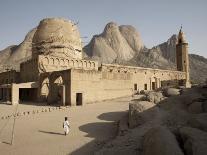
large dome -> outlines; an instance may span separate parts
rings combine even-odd
[[[33,42],[32,46],[33,46],[32,54],[33,56],[42,54],[60,57],[67,57],[79,59],[82,59],[82,48],[80,36],[77,26],[73,23],[71,21],[60,18],[46,18],[48,19],[43,19],[39,24],[33,38]]]

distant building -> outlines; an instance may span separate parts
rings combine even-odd
[[[79,32],[77,26],[71,22],[60,18],[49,18],[41,21],[33,38],[32,51],[32,58],[20,64],[20,71],[11,70],[9,71],[0,73],[0,99],[3,101],[9,101],[13,104],[17,104],[26,101],[32,101],[47,102],[48,104],[71,105],[82,105],[88,103],[132,95],[137,92],[143,90],[154,90],[163,86],[170,82],[175,81],[181,85],[188,87],[190,86],[189,79],[188,45],[185,40],[182,30],[180,29],[176,51],[177,55],[177,67],[178,71],[156,69],[139,67],[125,66],[113,64],[104,64],[98,65],[98,61],[82,60],[82,47]]]

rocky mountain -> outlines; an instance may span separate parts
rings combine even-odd
[[[84,52],[92,59],[98,60],[104,63],[115,63],[127,65],[147,67],[165,69],[176,69],[176,62],[175,58],[176,54],[175,52],[176,47],[177,37],[174,33],[167,41],[154,47],[150,49],[144,46],[141,39],[140,34],[136,30],[136,29],[131,26],[126,25],[120,26],[114,23],[110,23],[105,26],[104,32],[99,35],[94,35],[90,43],[84,47]],[[193,54],[189,54],[190,64],[190,74],[192,82],[198,83],[206,81],[207,76],[207,59],[203,57]]]
[[[118,26],[116,23],[111,22],[106,25],[106,26],[104,30],[101,34],[97,35],[94,36],[91,41],[88,45],[84,47],[84,51],[87,55],[93,59],[98,60],[101,62],[108,63],[119,62],[123,62],[127,61],[131,59],[138,53],[142,50],[144,46],[142,42],[141,38],[139,34],[134,27],[127,25]]]
[[[1,51],[0,52],[0,67],[1,71],[5,69],[6,68],[14,69],[19,70],[19,64],[24,61],[25,61],[31,57],[32,51],[31,53],[32,47],[32,41],[35,31],[36,33],[36,28],[34,28],[27,34],[23,42],[18,45],[14,45],[10,46],[5,49]]]

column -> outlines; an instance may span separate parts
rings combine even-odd
[[[20,104],[19,103],[19,87],[15,84],[13,83],[11,86],[11,99],[12,105]]]

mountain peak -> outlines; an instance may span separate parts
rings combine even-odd
[[[117,62],[126,61],[130,60],[135,54],[141,50],[144,46],[141,39],[140,35],[136,30],[135,28],[129,25],[123,25],[119,26],[114,22],[109,22],[105,27],[103,33],[102,33],[98,35],[94,35],[93,38],[89,44],[84,47],[84,51],[86,52],[88,56],[96,57],[96,59],[98,55],[100,61],[102,62],[109,63]]]

